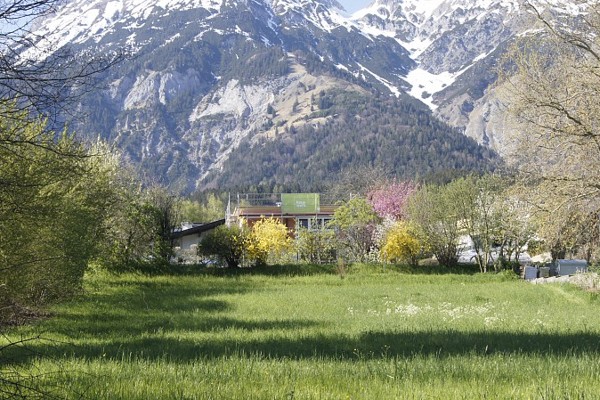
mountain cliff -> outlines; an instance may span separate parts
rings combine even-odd
[[[489,88],[496,80],[495,65],[513,39],[530,28],[534,19],[519,0],[378,0],[366,8],[349,16],[335,0],[93,0],[71,0],[51,16],[37,23],[37,37],[43,38],[34,46],[40,57],[52,57],[52,50],[66,47],[77,53],[127,50],[128,59],[101,76],[102,89],[84,95],[71,126],[83,135],[103,138],[119,146],[129,158],[150,175],[184,191],[214,186],[267,184],[308,185],[309,177],[334,177],[342,169],[352,164],[379,165],[399,176],[420,177],[456,170],[492,169],[498,157],[480,144],[501,150],[501,125],[497,116],[500,105]],[[457,139],[465,133],[476,140]]]

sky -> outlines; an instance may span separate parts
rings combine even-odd
[[[371,0],[338,0],[339,3],[345,8],[347,12],[352,13],[368,5],[373,1]]]

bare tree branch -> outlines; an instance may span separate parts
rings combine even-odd
[[[52,122],[57,121],[60,115],[73,115],[80,98],[91,91],[98,89],[99,78],[102,74],[125,58],[125,51],[89,53],[75,53],[67,47],[55,48],[44,41],[31,29],[35,22],[55,11],[62,2],[61,0],[13,0],[0,2],[0,27],[5,27],[0,32],[0,101],[15,101],[19,110],[25,110],[34,115],[43,115]],[[3,118],[10,118],[12,114],[0,114]]]

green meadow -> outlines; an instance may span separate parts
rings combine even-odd
[[[111,275],[100,272],[87,274],[85,292],[80,298],[53,308],[48,316],[28,326],[13,329],[2,336],[0,397],[99,399],[592,399],[600,394],[600,304],[596,295],[567,284],[533,285],[505,274],[437,273],[433,270],[407,273],[391,268],[361,266],[350,269],[344,277],[325,269],[278,269],[233,273],[218,271],[167,276]]]

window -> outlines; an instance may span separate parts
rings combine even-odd
[[[331,221],[331,217],[316,217],[312,218],[298,218],[297,223],[297,228],[303,228],[313,230],[318,230],[322,229],[327,228],[327,224]]]

